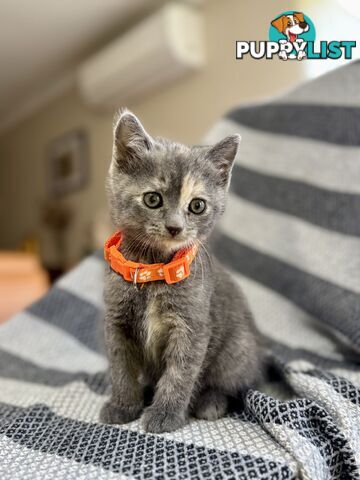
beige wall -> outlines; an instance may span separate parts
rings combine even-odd
[[[210,0],[203,5],[207,40],[207,64],[203,70],[128,107],[132,109],[139,115],[150,132],[157,135],[161,134],[188,143],[199,142],[212,124],[229,108],[244,101],[250,101],[276,94],[302,80],[303,72],[300,62],[287,62],[245,59],[240,61],[235,61],[235,40],[267,39],[269,23],[276,15],[289,8],[296,8],[296,2],[289,4],[288,0],[279,0],[268,2],[261,0]],[[0,248],[15,248],[23,237],[34,231],[42,239],[42,253],[47,262],[52,260],[51,241],[41,224],[40,206],[47,199],[45,160],[45,150],[50,141],[65,132],[80,127],[88,132],[90,144],[91,178],[87,188],[69,196],[67,201],[73,206],[75,218],[68,240],[71,251],[71,260],[77,260],[86,244],[90,224],[95,212],[105,207],[104,180],[110,158],[111,146],[111,114],[101,114],[93,112],[85,107],[75,89],[57,99],[9,132],[0,136],[0,183],[1,193],[0,216]]]

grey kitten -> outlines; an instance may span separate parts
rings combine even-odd
[[[101,418],[105,423],[127,423],[141,416],[141,424],[146,431],[159,433],[174,430],[184,425],[189,414],[201,419],[214,420],[226,414],[229,398],[245,391],[257,381],[261,373],[262,361],[259,340],[246,299],[227,271],[207,253],[206,242],[217,220],[223,211],[233,163],[238,149],[240,136],[231,135],[212,147],[188,147],[162,139],[150,137],[134,114],[122,110],[115,119],[113,157],[107,180],[107,190],[113,224],[125,234],[121,250],[126,259],[144,263],[169,262],[176,251],[197,242],[201,246],[191,267],[191,275],[185,280],[169,285],[162,281],[148,282],[138,289],[108,267],[105,288],[106,315],[105,322],[105,338],[110,365],[112,396],[102,409]],[[147,385],[154,390],[151,404],[144,409],[144,389]]]

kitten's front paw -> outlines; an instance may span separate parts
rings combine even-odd
[[[196,418],[205,420],[214,421],[222,417],[226,414],[228,403],[226,396],[220,392],[211,390],[204,393],[198,400],[194,413]]]
[[[100,414],[100,418],[101,422],[108,424],[121,424],[128,423],[137,419],[140,415],[142,409],[141,406],[137,406],[124,408],[116,406],[109,401],[103,405]]]
[[[144,412],[141,418],[141,424],[145,431],[155,433],[160,433],[173,431],[177,429],[182,427],[185,423],[185,419],[184,415],[177,414],[175,413],[171,413],[151,407],[148,407]]]

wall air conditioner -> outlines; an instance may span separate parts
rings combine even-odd
[[[188,73],[200,69],[204,62],[204,41],[201,14],[196,8],[190,5],[173,3],[165,6],[83,63],[79,68],[77,75],[80,91],[85,101],[91,106],[103,109],[110,109],[134,102],[178,79]]]

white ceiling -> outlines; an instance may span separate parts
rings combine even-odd
[[[159,3],[155,0],[0,0],[0,62],[1,66],[0,83],[0,130],[10,126],[20,117],[24,117],[24,112],[32,110],[41,97],[53,96],[55,92],[65,88],[71,80],[75,66],[96,48],[119,33],[130,19]]]

